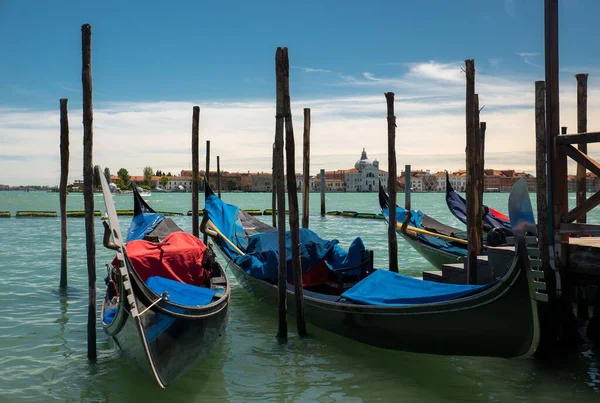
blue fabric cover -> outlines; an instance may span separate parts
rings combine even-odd
[[[187,306],[200,306],[205,305],[211,302],[216,292],[208,288],[196,286],[157,276],[147,278],[146,285],[155,293],[160,296],[165,290],[168,294],[168,301],[177,304]]]
[[[307,273],[320,262],[324,261],[330,270],[334,271],[358,265],[365,259],[365,247],[360,237],[355,239],[347,252],[338,245],[338,240],[325,241],[309,229],[300,228],[300,254],[303,275]],[[278,279],[278,232],[266,232],[250,236],[244,256],[236,256],[234,260],[245,272],[253,277],[274,282]],[[291,247],[291,235],[289,230],[286,234],[286,248],[287,274],[288,278],[293,278]],[[346,274],[359,274],[361,269],[349,270]]]
[[[128,230],[127,235],[126,241],[128,242],[134,240],[142,239],[149,233],[165,218],[163,214],[155,213],[143,213],[134,217]]]
[[[116,315],[118,310],[117,307],[114,307],[104,312],[103,321],[104,323],[109,324],[113,321]]]
[[[434,236],[422,234],[417,234],[418,238],[424,243],[441,250],[457,255],[466,256],[467,249],[455,246],[443,239]],[[412,210],[412,216],[409,225],[420,229],[426,229],[422,226],[423,214],[420,210]],[[406,217],[407,211],[403,208],[397,205],[396,210],[397,223],[402,224]],[[381,211],[387,221],[389,217],[389,209],[385,209]]]
[[[421,280],[384,270],[379,269],[342,294],[342,297],[357,303],[369,305],[394,306],[413,305],[449,301],[478,293],[495,285],[497,281],[484,285],[467,285],[447,284]]]
[[[454,216],[466,225],[467,221],[466,206],[466,201],[459,193],[454,190],[452,190],[446,193],[446,202],[448,207]],[[490,212],[488,207],[484,205],[483,223],[485,231],[494,228],[499,228],[512,229],[510,222],[497,218]]]
[[[276,231],[272,231],[256,234],[248,237],[245,232],[240,220],[238,207],[225,203],[214,194],[207,197],[205,201],[206,214],[222,233],[245,253],[245,256],[241,256],[226,242],[219,242],[222,248],[232,260],[248,274],[253,277],[273,282],[277,282],[278,264],[278,235]],[[320,262],[324,260],[330,270],[334,271],[358,265],[368,257],[362,240],[358,237],[351,244],[347,252],[338,245],[338,240],[325,241],[311,230],[302,228],[300,232],[300,250],[303,274],[305,274]],[[292,278],[291,251],[291,235],[289,230],[286,234],[286,254],[288,278]],[[358,274],[361,269],[349,270],[346,274]]]

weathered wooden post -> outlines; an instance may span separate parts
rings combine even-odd
[[[321,217],[324,217],[326,213],[325,194],[326,183],[325,180],[325,170],[321,168],[320,173],[320,191],[321,211]]]
[[[193,106],[192,133],[192,222],[193,220],[192,227],[193,235],[199,238],[199,208],[198,204],[199,182],[199,116],[200,110],[199,106]]]
[[[393,272],[398,272],[398,266],[397,237],[396,233],[397,221],[396,213],[397,197],[397,171],[395,146],[396,136],[396,118],[394,114],[394,100],[395,94],[392,92],[387,92],[385,95],[387,106],[388,140],[388,172],[389,216],[388,238],[389,250],[389,270]]]
[[[206,140],[206,162],[205,177],[206,185],[204,186],[210,186],[209,176],[210,164],[210,140]],[[207,244],[208,238],[206,233],[203,237],[203,241],[206,245]]]
[[[284,176],[284,157],[283,153],[284,141],[285,103],[285,86],[284,55],[283,48],[278,47],[276,54],[276,119],[274,160],[275,164],[277,201],[278,256],[278,294],[279,302],[278,306],[279,320],[278,332],[277,336],[282,339],[287,339],[287,270],[285,238],[285,199]]]
[[[577,83],[577,133],[587,133],[587,90],[588,74],[582,73],[575,76]],[[583,165],[578,163],[577,165],[576,188],[576,205],[581,206],[586,201],[587,197],[586,169]],[[587,143],[578,143],[578,150],[587,155]],[[583,214],[578,217],[577,222],[586,224],[587,220],[586,214]]]
[[[549,263],[548,212],[547,214],[548,201],[547,197],[546,144],[545,105],[545,81],[535,81],[535,114],[536,136],[536,186],[538,233],[538,245],[545,277],[547,278],[554,275]]]
[[[307,333],[304,315],[304,305],[303,286],[302,269],[300,253],[300,237],[299,214],[295,167],[295,144],[292,120],[291,105],[291,100],[289,88],[289,64],[288,49],[284,47],[281,68],[284,75],[284,96],[285,136],[286,166],[289,209],[289,219],[291,243],[292,265],[295,299],[297,331],[300,336],[305,336]]]
[[[94,205],[93,182],[94,177],[93,166],[93,125],[92,84],[91,61],[91,28],[90,24],[83,24],[82,29],[82,76],[83,98],[83,167],[85,222],[88,277],[88,319],[87,328],[88,336],[87,340],[88,344],[87,355],[89,360],[95,361],[97,357],[96,344],[96,259],[94,217]]]
[[[68,236],[67,231],[67,216],[66,211],[68,174],[69,168],[69,141],[68,104],[68,99],[60,99],[60,147],[61,169],[61,173],[59,191],[60,213],[61,219],[61,264],[60,281],[59,286],[61,290],[66,290],[67,286],[67,241]]]
[[[467,280],[468,284],[476,284],[477,280],[477,257],[480,253],[482,248],[482,225],[481,221],[477,222],[477,218],[481,216],[481,201],[478,196],[477,175],[478,168],[477,163],[477,155],[479,154],[478,127],[475,126],[478,112],[475,94],[475,68],[473,59],[465,60],[466,84],[466,133],[467,137],[466,156],[466,173],[467,177],[466,186],[468,249],[467,262],[466,266],[467,272]]]
[[[276,177],[276,173],[277,169],[276,166],[277,160],[275,143],[273,143],[272,164],[272,222],[272,226],[277,229],[277,196],[276,183],[277,185]]]
[[[485,186],[485,137],[487,126],[486,122],[480,122],[479,127],[479,150],[480,172],[479,174],[481,182],[481,189],[479,195],[482,204],[483,202],[483,194]],[[483,215],[482,218],[483,221]]]
[[[405,209],[407,212],[411,211],[411,166],[412,165],[409,164],[405,165]],[[388,179],[389,181],[389,176]]]
[[[473,161],[474,165],[474,183],[476,191],[476,197],[481,208],[476,211],[475,222],[475,226],[479,225],[483,226],[483,175],[484,171],[482,159],[483,155],[481,131],[480,130],[480,114],[479,97],[477,93],[474,96],[474,119],[475,117],[474,127],[476,132],[475,136],[475,160]],[[481,234],[482,238],[480,251],[478,251],[478,255],[483,253],[483,228],[482,226]]]
[[[309,206],[310,184],[310,140],[311,118],[311,113],[310,108],[304,108],[304,121],[303,144],[303,182],[302,180],[303,188],[303,205],[302,228],[309,228]]]
[[[220,156],[217,156],[217,181],[218,197],[221,198],[221,184],[220,161]]]

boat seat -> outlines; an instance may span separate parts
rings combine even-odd
[[[219,286],[226,285],[227,283],[227,279],[223,276],[219,276],[217,277],[211,277],[210,280],[211,286]]]

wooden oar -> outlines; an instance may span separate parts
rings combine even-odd
[[[213,230],[224,240],[239,254],[243,256],[246,254],[243,252],[230,240],[219,230],[211,220],[207,220],[207,225],[210,225]]]
[[[425,235],[428,235],[447,240],[464,244],[468,244],[467,240],[462,239],[453,237],[446,235],[441,234],[432,232],[419,228],[408,225],[406,228],[411,231]],[[401,223],[397,223],[397,229],[401,229],[402,225]]]

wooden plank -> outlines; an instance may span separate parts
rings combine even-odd
[[[585,214],[600,204],[600,191],[598,191],[584,202],[581,206],[578,206],[572,210],[567,213],[563,218],[563,223],[569,223],[573,221],[578,218],[581,214]]]
[[[579,144],[600,143],[600,132],[588,132],[586,133],[581,133],[566,135],[559,136],[556,140],[557,144],[561,145],[566,144]]]
[[[387,92],[385,95],[387,106],[388,140],[388,169],[389,173],[388,180],[389,205],[388,232],[389,266],[389,270],[393,272],[398,272],[398,250],[396,230],[396,219],[397,191],[396,187],[397,179],[396,150],[395,151],[396,133],[396,118],[394,112],[394,92]]]
[[[578,133],[583,133],[587,132],[587,88],[588,74],[577,74],[575,76],[577,83],[577,129]],[[587,196],[586,191],[586,168],[581,164],[577,164],[576,189],[576,205],[579,206],[585,202]],[[582,154],[587,154],[587,143],[578,143],[578,149]],[[578,222],[582,223],[586,223],[586,216],[585,214],[578,217]]]
[[[559,231],[566,234],[576,234],[579,236],[600,235],[600,225],[595,224],[575,223],[562,223]]]
[[[565,154],[567,155],[593,173],[598,176],[600,176],[600,164],[588,155],[582,152],[571,145],[564,145],[561,147]]]
[[[321,217],[324,217],[326,213],[326,207],[325,192],[326,188],[325,175],[325,170],[321,168],[320,173],[320,197]]]

